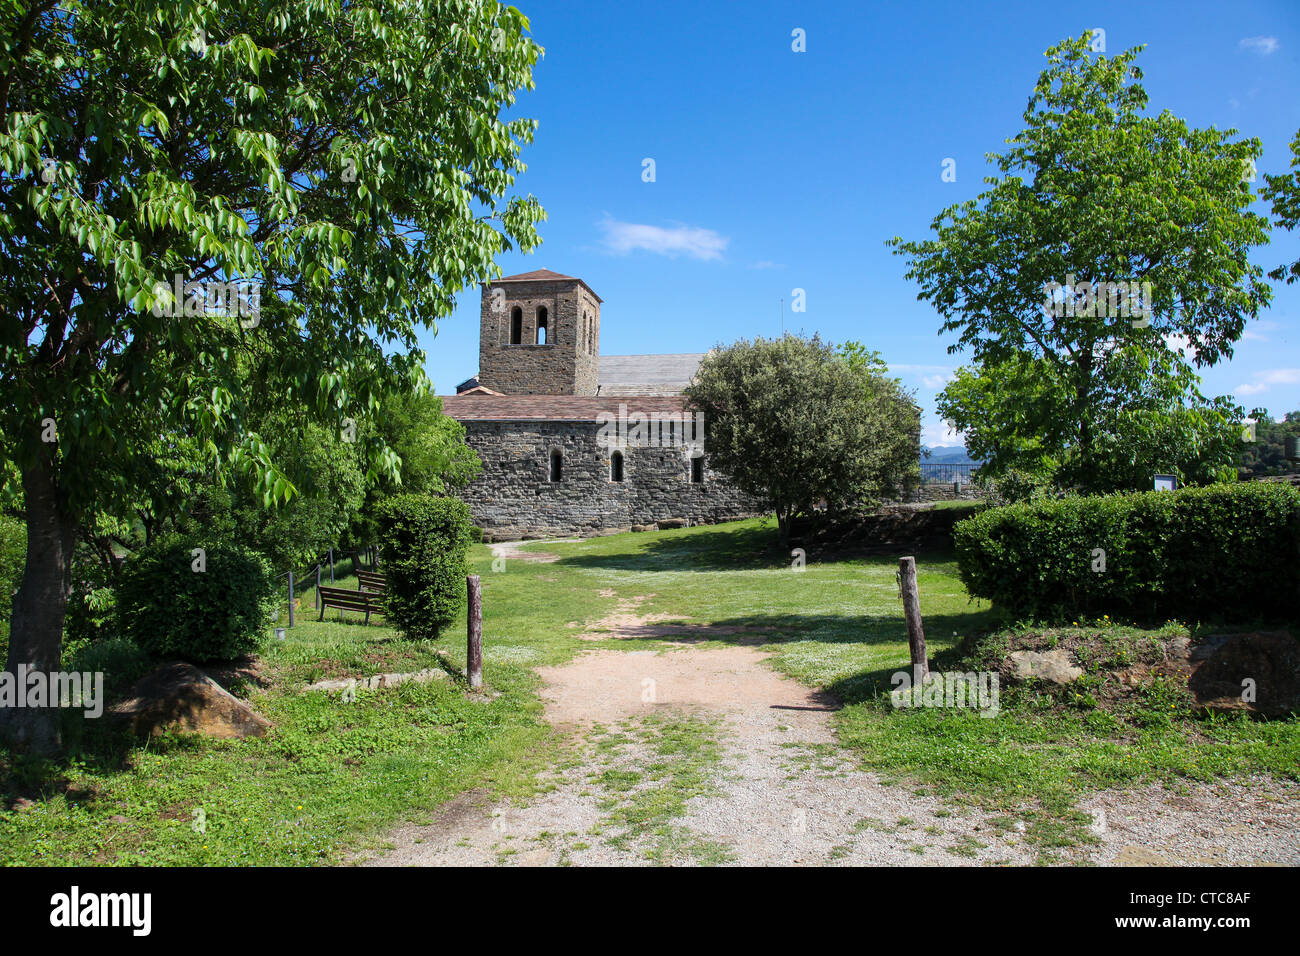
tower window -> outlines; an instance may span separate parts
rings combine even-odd
[[[538,306],[536,313],[536,344],[541,345],[548,344],[548,310],[543,306]]]
[[[562,450],[555,448],[550,451],[549,458],[549,482],[558,482],[562,481]]]
[[[690,479],[691,483],[704,483],[704,457],[701,455],[690,458]]]
[[[517,345],[522,343],[522,329],[523,315],[521,307],[516,306],[511,310],[510,344]]]
[[[622,452],[618,451],[614,451],[611,456],[610,475],[610,480],[614,482],[622,482],[624,479],[624,460]]]

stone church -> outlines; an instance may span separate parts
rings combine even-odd
[[[444,413],[464,424],[467,442],[482,458],[483,473],[461,492],[479,526],[494,539],[593,534],[644,527],[710,523],[762,513],[762,507],[709,468],[702,416],[687,413],[682,395],[705,354],[599,355],[601,299],[583,279],[542,270],[497,279],[482,286],[479,373],[457,387],[457,395],[443,397]]]

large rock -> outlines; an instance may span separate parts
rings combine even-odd
[[[1043,652],[1023,650],[1011,653],[1009,658],[1013,668],[1013,676],[1018,679],[1037,678],[1063,685],[1072,682],[1083,675],[1083,670],[1072,663],[1068,652],[1064,649],[1060,648]]]
[[[107,713],[113,719],[128,721],[138,734],[158,735],[168,731],[192,732],[216,738],[240,738],[250,736],[263,736],[270,727],[270,723],[193,666],[182,662],[175,662],[162,666],[144,677],[134,685],[125,700],[108,708]]]
[[[671,518],[658,521],[656,527],[660,530],[666,530],[684,528],[689,526],[689,521],[684,518]]]
[[[1283,717],[1291,713],[1300,713],[1300,642],[1284,631],[1215,636],[1207,638],[1191,649],[1189,659],[1193,669],[1188,684],[1198,707],[1208,711],[1244,711],[1271,717]]]

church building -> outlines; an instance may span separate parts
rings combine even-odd
[[[481,293],[479,373],[457,387],[457,395],[443,397],[443,412],[465,425],[467,442],[484,462],[481,475],[460,492],[479,526],[495,539],[594,534],[647,527],[710,523],[763,513],[760,503],[731,486],[709,467],[703,415],[688,413],[682,393],[703,360],[704,353],[600,356],[601,298],[581,279],[541,269],[485,283]]]

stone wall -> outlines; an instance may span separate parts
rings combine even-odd
[[[726,482],[706,465],[703,483],[690,483],[690,463],[680,447],[632,447],[624,450],[624,481],[610,481],[610,453],[596,442],[596,422],[467,422],[466,441],[483,458],[483,474],[459,494],[470,507],[476,523],[495,539],[599,534],[681,518],[693,525],[763,514],[762,507]],[[558,448],[562,453],[562,481],[548,481],[550,450]]]
[[[483,287],[481,301],[480,350],[478,381],[488,388],[507,394],[595,395],[597,382],[600,303],[578,280],[552,281],[509,282]],[[516,307],[522,310],[522,344],[510,345],[511,314]],[[546,345],[536,344],[538,306],[546,307],[548,318]],[[589,350],[581,329],[581,319],[584,314],[594,315],[595,331],[593,346]],[[493,309],[493,288],[505,291],[504,308]]]
[[[962,482],[959,486],[955,486],[954,482],[930,482],[920,485],[908,498],[908,502],[929,502],[955,500],[972,501],[981,500],[988,496],[988,492],[969,482]]]

